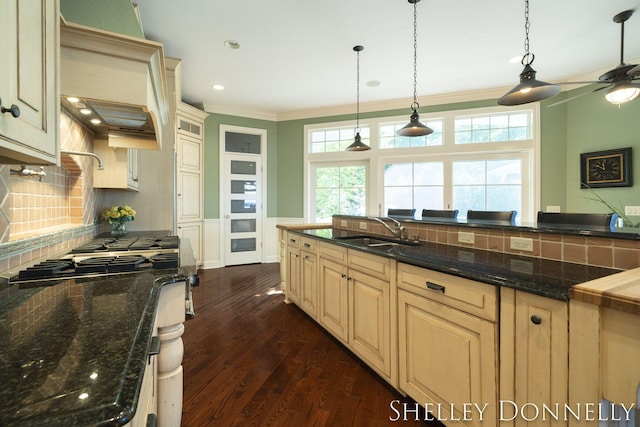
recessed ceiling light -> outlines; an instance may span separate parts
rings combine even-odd
[[[230,49],[238,49],[240,48],[240,44],[237,41],[233,40],[227,40],[223,42],[225,46],[226,47]]]
[[[380,86],[381,82],[376,80],[371,80],[366,83],[367,86],[371,87],[375,87]]]
[[[101,123],[101,120],[97,119],[98,118],[94,118],[90,120],[91,123],[96,124],[96,125]]]
[[[215,90],[221,91],[224,90],[224,86],[220,84],[213,84],[212,87]]]
[[[88,115],[92,113],[92,111],[91,110],[86,108],[82,108],[81,110],[80,108],[80,113],[85,114],[83,115]]]
[[[66,98],[68,99],[67,100],[72,103],[76,103],[79,102],[79,98],[71,96]]]

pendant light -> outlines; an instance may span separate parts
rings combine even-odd
[[[411,137],[424,136],[433,133],[433,130],[420,122],[419,114],[418,113],[419,105],[417,101],[417,20],[417,3],[421,0],[407,0],[414,5],[414,18],[413,22],[414,36],[414,65],[413,69],[414,73],[413,78],[413,102],[410,107],[412,111],[410,118],[410,122],[402,128],[397,131],[397,135]]]
[[[561,86],[537,80],[536,79],[536,72],[531,66],[535,58],[534,54],[529,52],[529,31],[530,27],[529,18],[529,0],[525,0],[525,42],[524,40],[525,53],[522,58],[521,63],[524,67],[523,71],[520,74],[520,83],[500,98],[498,100],[497,104],[509,106],[524,104],[541,100],[551,97],[557,94],[561,91]]]
[[[353,47],[353,49],[357,55],[357,101],[356,122],[355,135],[354,142],[350,146],[346,148],[346,151],[364,151],[372,149],[368,145],[364,144],[361,140],[359,122],[359,75],[360,53],[365,47],[358,45]]]

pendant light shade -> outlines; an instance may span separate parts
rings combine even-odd
[[[357,100],[356,107],[357,105],[356,118],[356,126],[355,133],[354,142],[346,148],[346,151],[364,151],[372,149],[367,145],[362,142],[360,134],[359,121],[359,57],[360,53],[365,47],[358,45],[353,47],[353,49],[357,54],[357,74],[356,78],[357,82]]]
[[[428,135],[434,132],[433,130],[420,122],[419,114],[418,113],[419,105],[417,101],[417,20],[417,3],[421,0],[407,0],[414,5],[414,18],[413,22],[414,34],[414,64],[413,69],[414,73],[413,84],[413,102],[411,106],[412,112],[409,123],[397,131],[398,136],[416,137]]]
[[[531,66],[534,60],[535,55],[529,52],[529,30],[530,26],[529,19],[529,0],[525,0],[525,40],[524,45],[525,49],[525,53],[522,58],[521,62],[524,68],[520,75],[520,83],[500,98],[498,100],[497,104],[506,106],[519,105],[539,101],[553,96],[559,93],[562,88],[558,85],[552,84],[542,81],[536,80],[536,72]]]

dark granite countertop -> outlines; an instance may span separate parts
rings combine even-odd
[[[570,288],[574,285],[620,272],[619,270],[543,259],[435,243],[421,242],[417,245],[406,245],[371,247],[354,244],[344,237],[363,235],[354,231],[326,228],[307,230],[291,230],[290,232],[325,240],[338,245],[392,258],[398,261],[490,284],[512,288],[559,300],[568,300]]]
[[[120,425],[130,422],[136,407],[144,370],[147,365],[159,295],[162,286],[185,280],[186,275],[195,274],[195,264],[188,264],[194,258],[184,254],[181,241],[181,268],[72,279],[9,284],[0,289],[0,369],[2,381],[0,385],[0,426],[103,426]]]

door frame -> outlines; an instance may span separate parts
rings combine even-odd
[[[267,184],[266,180],[267,174],[267,155],[266,151],[267,143],[267,130],[265,129],[219,124],[219,156],[218,171],[219,181],[218,185],[219,197],[219,205],[220,231],[219,248],[222,266],[226,265],[225,255],[226,255],[225,247],[228,236],[227,223],[225,216],[225,206],[228,206],[229,201],[225,193],[222,172],[226,163],[225,136],[225,132],[245,133],[243,134],[258,135],[260,138],[260,154],[258,155],[261,159],[260,181],[262,184],[260,191],[261,203],[258,219],[260,223],[259,243],[260,247],[260,262],[264,262],[264,239],[265,233],[264,228],[266,221]]]

